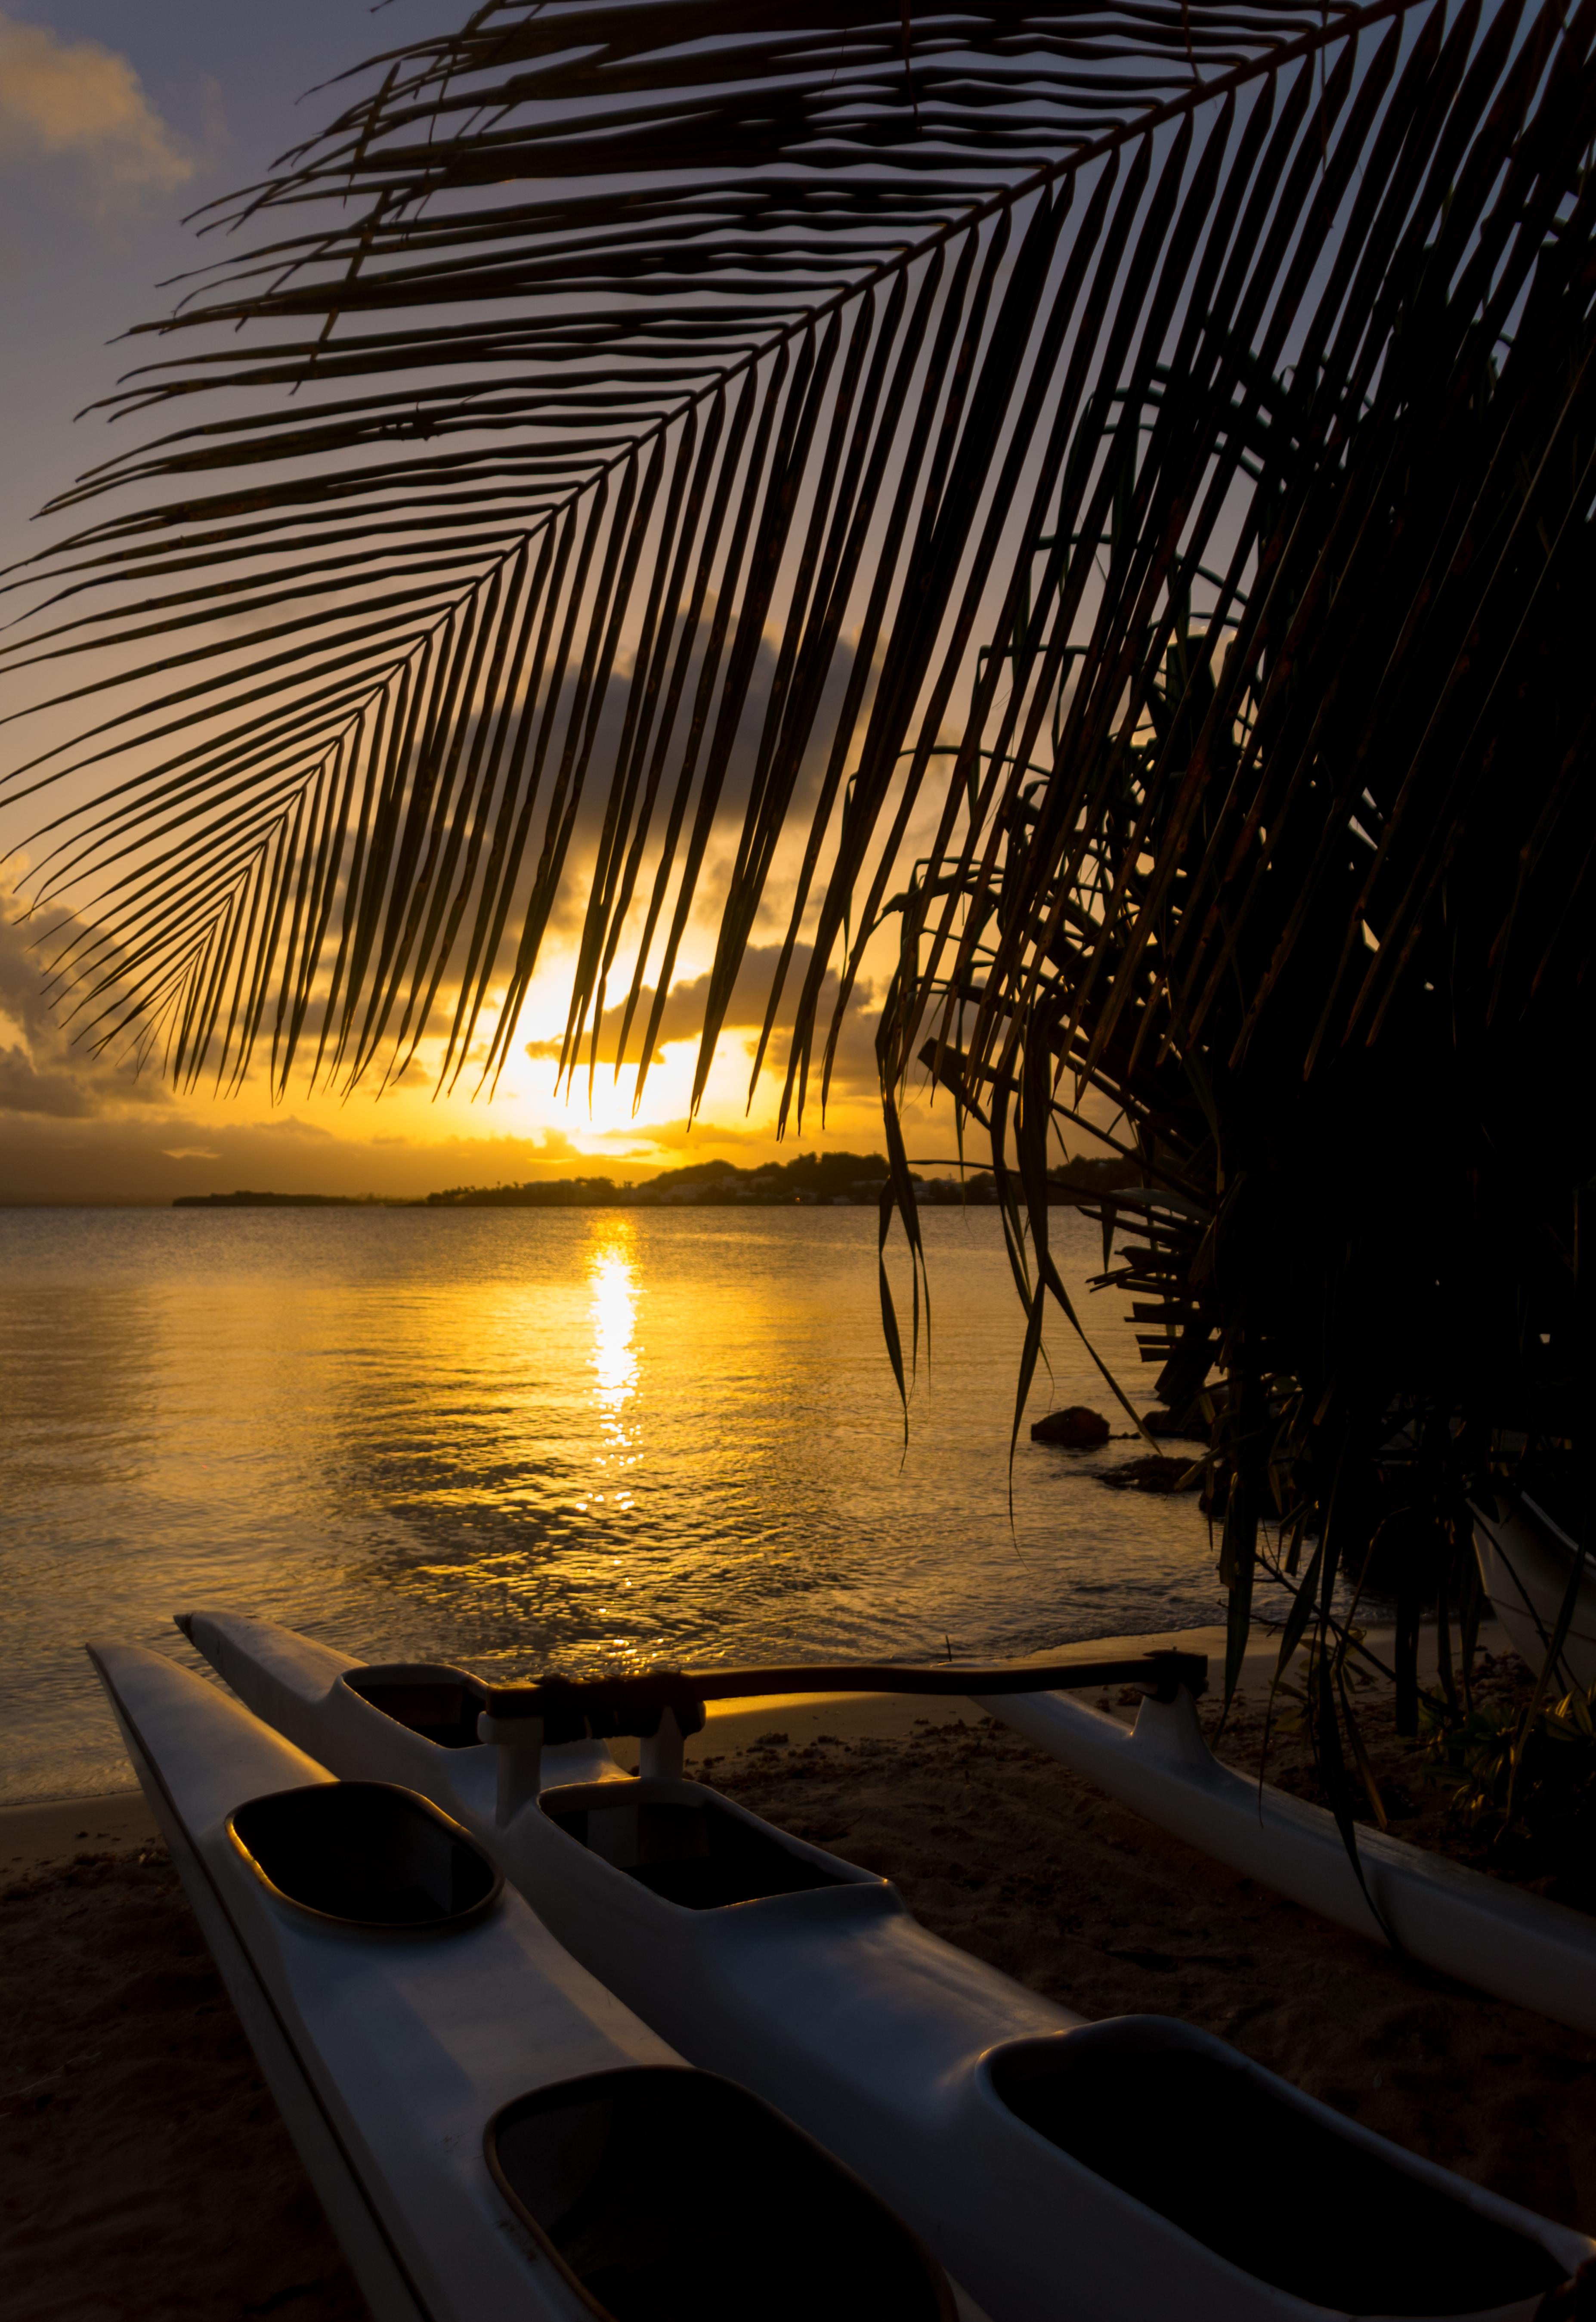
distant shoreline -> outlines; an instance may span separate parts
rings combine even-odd
[[[844,1153],[807,1154],[775,1167],[741,1169],[720,1161],[699,1162],[634,1182],[594,1174],[487,1186],[459,1186],[418,1195],[348,1194],[248,1189],[128,1200],[75,1201],[0,1198],[0,1209],[175,1209],[204,1211],[459,1209],[880,1207],[895,1191],[891,1167],[884,1156]],[[1062,1207],[1100,1201],[1117,1193],[1149,1191],[1139,1165],[1124,1159],[1076,1159],[1048,1174],[1050,1202]],[[964,1175],[927,1176],[899,1162],[897,1189],[911,1190],[917,1207],[996,1207],[1002,1197],[990,1170],[969,1165]]]
[[[407,1207],[461,1209],[880,1206],[896,1193],[911,1193],[918,1206],[993,1206],[1002,1198],[990,1169],[971,1168],[962,1176],[924,1176],[913,1165],[899,1161],[896,1176],[887,1156],[841,1152],[805,1154],[775,1167],[741,1168],[715,1160],[694,1164],[638,1181],[616,1179],[595,1173],[540,1181],[449,1188],[414,1200],[242,1190],[178,1196],[173,1207],[213,1210]],[[1079,1159],[1049,1175],[1050,1195],[1060,1204],[1073,1205],[1142,1184],[1139,1166],[1119,1159]]]
[[[572,1194],[561,1192],[527,1197],[442,1200],[431,1195],[338,1196],[334,1195],[178,1196],[56,1198],[0,1196],[0,1212],[166,1212],[177,1209],[219,1213],[274,1211],[303,1211],[323,1210],[461,1211],[582,1209],[668,1210],[693,1208],[744,1210],[771,1208],[878,1207],[876,1194],[831,1196],[807,1202],[792,1195],[737,1195],[715,1191],[666,1199],[643,1187],[634,1192]],[[997,1194],[984,1186],[943,1195],[922,1187],[918,1190],[920,1208],[997,1207]],[[1076,1207],[1104,1198],[1098,1190],[1062,1187],[1050,1190],[1050,1206]]]

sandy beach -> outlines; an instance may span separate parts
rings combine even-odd
[[[762,1814],[893,1879],[926,1925],[1087,2016],[1167,2012],[1205,2026],[1349,2116],[1554,2218],[1589,2228],[1596,2218],[1596,2042],[1450,1982],[1327,1924],[1167,1837],[970,1707],[853,1697],[728,1706],[699,1740],[696,1769]],[[8,2031],[0,2082],[6,2169],[0,2222],[7,2264],[0,2310],[16,2322],[132,2322],[132,2317],[287,2316],[294,2322],[342,2322],[364,2311],[265,2090],[141,1800],[135,1794],[14,1811],[0,1819]],[[1226,1751],[1246,1763],[1263,1656]],[[1444,1808],[1440,1796],[1420,1797],[1404,1833],[1425,1837]],[[1271,1774],[1297,1786],[1288,1751]]]

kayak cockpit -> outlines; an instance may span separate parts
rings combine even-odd
[[[953,2322],[953,2308],[941,2272],[906,2227],[855,2179],[756,2097],[711,2075],[666,2067],[639,2067],[597,2074],[538,2090],[506,2106],[491,2121],[484,2141],[487,2163],[511,2207],[597,2313],[619,2322]]]
[[[713,1909],[790,1894],[880,1880],[782,1833],[694,1783],[644,1779],[620,1784],[585,1785],[544,1791],[538,1801],[543,1814],[568,1836],[667,1901],[695,1911]]]
[[[444,1749],[461,1749],[479,1746],[478,1719],[487,1704],[486,1691],[468,1674],[442,1664],[397,1664],[359,1668],[344,1672],[343,1681],[350,1690],[397,1723]]]
[[[1171,2020],[1125,2019],[994,2051],[984,2067],[991,2092],[1008,2110],[1063,2153],[1245,2272],[1288,2294],[1334,2311],[1406,2317],[1484,2314],[1535,2299],[1561,2281],[1566,2270],[1537,2240],[1461,2199],[1375,2142],[1208,2036]],[[1326,2217],[1357,2220],[1353,2232],[1326,2232]]]
[[[351,1781],[315,1784],[259,1796],[238,1807],[227,1819],[228,1836],[257,1878],[278,1898],[321,1919],[364,1931],[442,1933],[467,1925],[489,1909],[503,1888],[502,1875],[461,1826],[415,1793],[388,1784]]]

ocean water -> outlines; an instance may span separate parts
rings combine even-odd
[[[509,1672],[815,1657],[1012,1655],[1086,1637],[1199,1623],[1221,1616],[1212,1550],[1196,1499],[1110,1490],[1093,1473],[1144,1449],[1132,1438],[1085,1457],[1019,1441],[1009,1502],[1008,1442],[1024,1327],[993,1211],[927,1212],[933,1323],[910,1402],[908,1443],[880,1330],[874,1212],[863,1209],[694,1211],[0,1211],[0,1617],[7,1632],[0,1708],[0,1799],[93,1794],[130,1778],[81,1645],[87,1638],[132,1638],[192,1661],[169,1617],[190,1604],[225,1604],[275,1618],[372,1658],[436,1657]],[[1072,1211],[1053,1212],[1060,1264],[1099,1348],[1141,1403],[1151,1391],[1117,1297],[1084,1291],[1101,1257],[1099,1230]],[[1116,1409],[1074,1333],[1053,1326],[1026,1421],[1058,1403]],[[893,1260],[907,1343],[907,1267]]]

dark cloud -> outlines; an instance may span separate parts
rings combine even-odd
[[[762,1022],[770,988],[780,956],[780,946],[750,946],[743,958],[725,1020],[728,1028],[755,1027]],[[677,983],[668,993],[657,1032],[656,1064],[665,1045],[701,1036],[710,986],[708,972]],[[597,1062],[614,1065],[625,1006],[625,994],[605,1010],[600,1027]],[[647,1029],[656,994],[652,986],[644,985],[640,993],[628,1044],[630,1062],[636,1062],[641,1037]],[[793,955],[783,994],[789,1002],[797,997],[810,962],[807,948]],[[558,1060],[562,1050],[560,1038],[529,1041],[524,1052],[534,1061]],[[590,1026],[580,1052],[585,1064],[590,1050]]]
[[[27,947],[26,937],[42,932],[44,918],[26,928],[17,919],[18,898],[0,889],[0,1019],[9,1016],[23,1036],[13,1062],[0,1065],[0,1111],[36,1111],[68,1118],[96,1114],[127,1102],[163,1104],[170,1102],[157,1065],[136,1078],[123,1065],[95,1057],[80,1036],[43,1000],[43,968]],[[606,813],[633,685],[633,672],[614,674],[606,691],[560,889],[543,939],[546,958],[572,945],[584,924],[598,841]],[[779,654],[768,637],[759,646],[698,882],[697,919],[712,924],[724,896],[750,798],[761,736],[770,714]],[[795,786],[790,813],[799,824],[815,804],[854,658],[846,639],[839,641]],[[639,887],[644,898],[667,816],[691,708],[696,663],[676,722]],[[670,994],[661,1043],[695,1033],[708,980],[701,977],[679,986]],[[778,956],[772,946],[754,949],[738,986],[736,1023],[759,1023],[764,997],[753,988]],[[430,1022],[434,1032],[450,1021],[457,1003],[463,942],[440,986]],[[512,908],[502,940],[497,968],[507,974],[520,939],[521,909]],[[412,1089],[426,1082],[430,1065],[413,1059],[388,1083]],[[321,994],[312,1002],[301,1044],[301,1059],[315,1054]],[[770,910],[784,910],[786,891],[780,863],[771,888]],[[787,991],[795,999],[808,962],[807,953],[796,959]],[[534,1059],[558,1057],[560,1044],[543,1041],[527,1049]],[[535,822],[531,855],[522,873],[522,900],[539,849]],[[49,949],[58,951],[72,931],[64,925],[51,937]],[[545,769],[543,807],[549,804],[551,775]],[[0,1020],[0,1049],[6,1048],[7,1027]],[[556,726],[556,758],[564,727]],[[604,1060],[613,1062],[613,1038]]]
[[[588,876],[606,810],[631,691],[632,672],[611,676],[601,712],[575,823],[566,875],[550,922],[552,935],[570,937],[582,926],[588,898]],[[707,908],[719,900],[751,798],[760,741],[770,714],[779,650],[768,635],[760,645],[723,782],[698,891]],[[844,637],[837,644],[797,778],[789,814],[796,819],[814,810],[854,660],[851,644]],[[674,727],[651,836],[657,847],[682,754],[698,672],[696,659]],[[698,762],[700,780],[710,741],[707,734]]]
[[[78,1118],[99,1113],[103,1105],[69,1073],[37,1071],[26,1052],[18,1046],[0,1049],[0,1113],[36,1114],[60,1118]]]
[[[155,1071],[135,1074],[126,1064],[94,1055],[46,1000],[44,971],[27,940],[33,930],[14,918],[14,898],[0,891],[0,1018],[6,1019],[0,1032],[0,1112],[67,1119],[96,1117],[129,1107],[164,1109],[171,1100]]]
[[[160,1078],[158,1057],[141,1075],[117,1059],[96,1057],[44,998],[44,970],[27,943],[42,927],[18,924],[16,898],[0,889],[0,1201],[169,1201],[179,1193],[240,1189],[413,1195],[456,1183],[487,1183],[619,1167],[645,1175],[682,1159],[776,1150],[766,1129],[676,1123],[614,1138],[584,1135],[582,1147],[557,1129],[537,1137],[437,1138],[348,1134],[351,1116],[342,1113],[336,1136],[300,1118],[242,1121],[229,1102],[174,1095]],[[616,677],[608,687],[549,946],[552,951],[579,926],[624,724],[630,678]],[[748,802],[759,740],[770,707],[777,654],[768,640],[760,648],[700,882],[701,917],[713,919]],[[839,644],[798,780],[792,811],[801,817],[816,795],[852,659],[847,643]],[[725,1038],[752,1052],[779,949],[770,943],[752,946],[738,980]],[[863,991],[848,1011],[833,1093],[874,1090],[873,1005]],[[667,1001],[657,1045],[698,1036],[709,978],[698,975],[676,985]],[[788,1023],[810,963],[807,949],[791,962],[782,1002]],[[599,1056],[613,1065],[619,1008],[606,1010]],[[789,1036],[784,1024],[771,1040],[771,1063],[784,1066]],[[822,994],[821,1024],[827,1024],[838,986],[829,974]],[[557,1057],[559,1042],[528,1044],[533,1059]],[[668,761],[656,838],[677,766]],[[634,1037],[645,1028],[653,992],[646,992]],[[452,977],[440,994],[441,1010],[453,1006]],[[407,1085],[424,1077],[419,1064],[403,1074]]]

